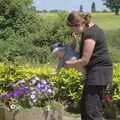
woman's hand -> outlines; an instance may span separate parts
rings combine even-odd
[[[75,41],[77,37],[75,32],[72,32],[72,40]]]
[[[76,47],[76,40],[77,36],[76,36],[75,32],[72,32],[72,46],[74,50]]]
[[[69,60],[65,62],[65,67],[75,67],[77,62],[76,60]]]

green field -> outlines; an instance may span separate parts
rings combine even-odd
[[[96,23],[102,28],[105,30],[115,30],[120,29],[120,16],[113,15],[115,14],[113,13],[97,13],[92,15],[93,17],[93,21],[95,21],[95,23]]]
[[[107,38],[109,51],[112,57],[114,62],[120,62],[120,58],[117,56],[120,56],[120,51],[119,53],[120,45],[120,15],[118,16],[117,16],[113,13],[96,13],[92,14],[92,21],[102,28],[105,31]],[[50,23],[53,22],[58,21],[60,18],[60,14],[56,13],[39,13],[39,16],[43,18],[45,21],[49,21]],[[64,22],[66,17],[68,14],[67,12],[64,16],[63,14],[63,20]],[[65,15],[65,18],[64,17]]]
[[[102,28],[105,30],[115,30],[120,29],[120,16],[113,15],[115,14],[113,13],[95,13],[93,14],[92,15],[92,21],[93,21],[97,24]],[[38,14],[43,17],[42,18],[49,20],[55,20],[59,18],[58,14],[56,13],[42,13]]]

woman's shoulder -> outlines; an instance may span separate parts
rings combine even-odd
[[[96,40],[96,37],[101,36],[99,35],[104,34],[104,32],[99,26],[95,24],[95,25],[88,29],[87,28],[85,32],[84,30],[84,38],[95,38]]]

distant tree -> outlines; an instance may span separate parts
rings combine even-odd
[[[91,12],[96,12],[96,5],[94,1],[91,6]]]
[[[52,12],[55,13],[59,11],[60,10],[54,9],[53,9],[48,12]]]
[[[80,8],[80,12],[83,12],[83,5],[81,3]]]
[[[104,1],[104,5],[110,9],[111,11],[115,12],[116,15],[119,15],[120,5],[120,0],[102,0]]]
[[[45,9],[43,9],[42,12],[44,13],[49,12]]]
[[[102,13],[103,12],[110,12],[106,9],[103,9]]]

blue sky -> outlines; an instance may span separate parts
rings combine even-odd
[[[102,0],[34,0],[34,5],[38,10],[42,10],[44,9],[48,10],[55,9],[66,10],[70,11],[75,10],[79,10],[80,4],[82,4],[85,12],[90,11],[91,5],[93,1],[96,3],[96,9],[100,11],[106,8],[107,7],[103,6],[103,4]]]

